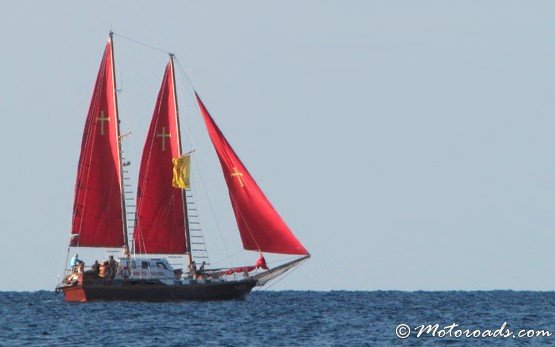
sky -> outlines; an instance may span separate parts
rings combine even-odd
[[[0,290],[53,290],[67,258],[76,171],[83,127],[96,74],[109,29],[113,30],[122,132],[133,132],[124,141],[125,157],[131,161],[130,174],[135,185],[143,143],[167,58],[166,53],[135,43],[127,38],[176,54],[179,64],[177,83],[185,129],[186,148],[195,149],[193,182],[211,258],[247,266],[258,256],[242,249],[215,155],[190,98],[186,74],[234,148],[281,215],[313,257],[269,290],[553,290],[555,286],[555,155],[555,4],[550,1],[291,1],[269,2],[239,1],[174,1],[6,2],[0,14],[0,36],[3,47],[0,57],[0,148],[3,168],[0,172]]]

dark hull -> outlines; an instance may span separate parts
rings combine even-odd
[[[246,280],[242,281],[237,281],[210,283],[200,283],[176,285],[153,284],[141,283],[132,284],[128,283],[112,284],[88,284],[60,287],[56,289],[63,292],[66,301],[75,302],[102,301],[207,301],[242,299],[249,293],[256,284],[254,280]]]

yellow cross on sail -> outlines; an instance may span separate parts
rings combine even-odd
[[[97,123],[99,120],[101,125],[101,130],[100,134],[103,135],[104,135],[104,128],[105,122],[109,122],[110,121],[110,117],[104,115],[104,111],[101,111],[101,116],[96,118]]]
[[[245,185],[243,181],[243,173],[239,171],[235,166],[233,169],[233,172],[231,173],[231,177],[235,177],[237,178],[239,182],[241,187],[244,187]]]
[[[177,188],[186,189],[190,187],[190,155],[184,155],[177,158],[172,158],[173,166],[173,178],[172,183],[173,187]]]
[[[165,142],[166,138],[171,138],[171,134],[169,133],[165,133],[165,127],[162,127],[162,131],[160,134],[156,134],[156,136],[161,138],[162,142],[161,149],[163,151],[165,151]]]

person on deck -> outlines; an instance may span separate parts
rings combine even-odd
[[[110,265],[108,261],[106,261],[103,263],[105,267],[105,278],[110,279],[112,278],[112,271]]]
[[[124,257],[127,258],[131,257],[130,256],[129,248],[128,247],[124,247],[123,254],[124,252]]]
[[[115,261],[113,256],[109,256],[108,265],[110,270],[110,274],[109,277],[113,279],[115,277],[117,265],[116,261]]]
[[[80,261],[78,257],[78,254],[76,254],[76,255],[72,257],[70,261],[70,266],[73,268],[71,269],[75,269],[77,265],[78,265]]]
[[[99,276],[103,278],[106,276],[106,266],[104,262],[102,262],[99,267]]]
[[[204,274],[206,262],[204,261],[203,261],[198,271],[195,271],[196,277],[201,279],[204,278]]]
[[[190,263],[188,270],[189,268],[189,273],[191,277],[195,278],[197,267],[196,269],[196,265],[195,261],[192,261],[191,265]]]
[[[83,261],[79,261],[78,265],[77,266],[77,273],[83,274],[84,272],[85,265]]]
[[[92,272],[98,275],[99,273],[100,267],[100,263],[99,265],[98,260],[95,260],[94,264],[91,267]]]

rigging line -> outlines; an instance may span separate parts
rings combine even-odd
[[[166,54],[173,54],[173,53],[163,49],[147,44],[131,38],[124,36],[120,34],[114,33],[114,36],[116,36],[121,38],[132,42],[145,47],[150,48],[157,51],[162,52]]]
[[[202,224],[202,220],[200,211],[198,206],[195,202],[193,198],[193,191],[190,187],[189,190],[190,194],[191,192],[191,198],[190,196],[189,201],[193,202],[194,205],[196,209],[196,217],[198,225],[198,230],[199,228],[202,235],[202,237],[204,246],[204,250],[207,260],[208,263],[211,263],[206,240],[205,241],[204,234]],[[191,248],[189,251],[192,257],[192,254],[193,250]],[[193,150],[189,152],[189,154],[195,151]]]
[[[200,107],[196,101],[196,97],[196,96],[191,93],[191,91],[196,91],[192,83],[188,77],[180,63],[176,57],[176,59],[178,66],[190,87],[189,93],[193,98],[193,100],[195,100],[194,104],[197,104],[196,105],[195,109],[200,113]],[[246,225],[250,235],[252,239],[255,243],[258,248],[259,252],[262,252],[261,248],[258,242],[254,236],[248,224],[241,211],[239,209],[239,213],[245,224]],[[231,194],[230,193],[230,198],[235,204],[235,202]]]
[[[292,261],[299,258],[295,257],[287,257],[287,258],[271,261],[267,261],[267,264],[270,264],[281,263],[285,261],[285,262]]]
[[[62,275],[64,279],[67,274],[68,267],[67,266],[69,262],[69,254],[71,250],[71,248],[72,247],[68,246],[65,259],[65,262],[63,266]],[[58,271],[58,280],[57,287],[60,283],[61,284],[60,278],[60,274]],[[58,270],[59,272],[59,269]]]
[[[214,265],[224,261],[227,260],[228,260],[232,257],[236,256],[241,253],[242,253],[242,250],[238,251],[234,253],[229,256],[222,258],[219,259],[213,262]]]
[[[273,283],[267,287],[259,289],[262,291],[268,290],[278,283],[280,282],[291,274],[300,267],[299,264],[297,264],[292,268],[283,276],[282,276]]]
[[[211,200],[207,191],[205,182],[203,176],[202,177],[200,166],[197,160],[193,159],[193,162],[199,174],[198,176],[199,176],[203,190],[204,193],[208,202],[208,204],[212,213],[215,223],[219,233],[220,238],[227,256],[227,257],[223,259],[230,259],[231,257],[224,238],[223,239],[223,234],[214,208]],[[197,208],[198,210],[198,206],[197,204]]]
[[[122,221],[124,244],[125,249],[129,249],[127,216],[124,181],[124,175],[122,163],[123,163],[122,158],[123,147],[120,135],[119,109],[118,105],[117,90],[116,71],[113,38],[113,33],[110,34],[111,59],[112,75],[111,73],[112,83],[112,95],[114,100],[114,104],[116,127],[117,154],[118,160],[119,187]]]
[[[196,91],[196,90],[193,85],[191,80],[190,80],[183,67],[180,63],[179,59],[175,56],[175,61],[176,61],[179,68],[180,69],[183,76],[190,87],[189,93],[193,98],[193,100],[196,100],[196,96],[195,98],[192,92],[191,94],[191,91]]]
[[[201,172],[200,166],[198,162],[193,155],[191,156],[193,162],[199,174],[199,176],[204,193],[206,197],[216,225],[216,227],[218,230],[220,238],[225,250],[227,257],[221,260],[227,260],[231,258],[230,254],[225,241],[214,207],[207,191],[205,182]],[[195,89],[191,81],[185,71],[178,58],[174,57],[181,75],[185,80],[189,88],[186,88],[190,97],[191,97],[193,101],[192,104],[194,104],[193,108],[200,116],[200,109],[195,96],[193,92]],[[188,138],[194,148],[192,136],[188,136]],[[189,129],[189,133],[192,134],[192,133],[187,122],[185,122],[186,128]]]

